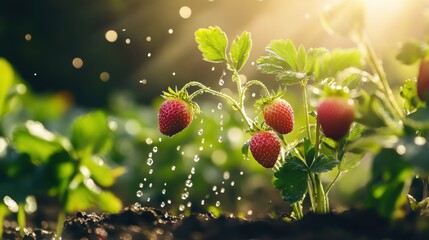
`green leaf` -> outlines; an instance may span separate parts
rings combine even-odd
[[[401,209],[406,203],[406,192],[409,190],[404,186],[412,179],[414,174],[408,163],[393,149],[384,149],[374,158],[371,172],[372,174],[371,179],[368,185],[369,187],[369,194],[366,200],[366,206],[375,210],[383,217],[390,218],[395,215],[395,212],[401,211]]]
[[[96,111],[81,116],[76,119],[75,120],[72,125],[72,129],[71,142],[74,148],[82,157],[87,156],[98,153],[102,153],[108,150],[111,146],[112,136],[110,128],[109,128],[107,116],[101,111]]]
[[[335,157],[326,155],[320,155],[315,159],[313,163],[310,167],[310,171],[314,173],[321,173],[329,171],[336,167],[339,163],[339,162]]]
[[[363,153],[358,153],[360,154],[350,152],[346,152],[340,162],[339,167],[339,171],[344,172],[345,172],[359,165],[360,161],[364,155]]]
[[[117,213],[121,211],[122,209],[122,201],[111,192],[107,191],[102,191],[100,194],[96,195],[96,202],[97,206],[101,211],[105,211],[111,213]]]
[[[297,55],[297,64],[296,62],[297,67],[297,71],[302,72],[304,72],[306,67],[307,61],[307,55],[304,47],[302,45],[298,48]]]
[[[98,184],[104,187],[108,187],[112,186],[115,182],[116,178],[118,175],[115,173],[119,172],[124,173],[124,171],[120,171],[116,170],[115,171],[106,165],[102,159],[96,156],[92,156],[83,159],[82,165],[86,166],[90,172],[91,176],[96,182]]]
[[[346,50],[342,49],[338,49],[328,53],[324,54],[318,61],[315,70],[315,75],[317,80],[321,80],[325,79],[329,77],[333,77],[335,78],[337,74],[341,71],[351,67],[361,67],[363,63],[362,60],[362,56],[361,52],[357,49],[348,49]]]
[[[313,73],[315,68],[316,62],[317,64],[318,59],[328,52],[329,51],[325,48],[310,48],[307,52],[307,62],[304,71],[308,73]]]
[[[315,154],[315,148],[313,144],[306,138],[304,138],[304,154],[307,166],[311,166],[314,160]]]
[[[427,43],[414,40],[416,41],[412,41],[406,42],[401,45],[397,55],[396,58],[404,64],[408,65],[413,64],[422,59],[426,57],[429,51],[429,48]]]
[[[283,61],[287,64],[288,68],[284,69],[285,70],[289,70],[298,71],[297,64],[297,50],[291,40],[275,40],[271,41],[266,50],[273,56]]]
[[[4,58],[0,58],[0,115],[1,117],[4,113],[5,109],[6,99],[11,88],[13,83],[14,75],[14,71],[11,65]]]
[[[12,140],[16,148],[19,152],[28,154],[34,162],[39,163],[46,162],[52,154],[59,151],[64,149],[63,145],[58,136],[49,131],[39,122],[31,121],[27,121],[24,126],[15,128],[12,134]]]
[[[220,28],[216,26],[216,27],[203,28],[196,31],[195,34],[195,40],[198,44],[198,49],[202,52],[204,60],[209,62],[218,63],[226,60],[226,52],[228,40],[226,35]]]
[[[422,102],[419,98],[417,94],[417,82],[415,78],[411,79],[409,79],[404,82],[400,89],[400,95],[404,100],[404,109],[408,112],[412,112],[425,106],[424,102]]]
[[[293,85],[301,82],[306,79],[307,75],[306,74],[301,72],[286,71],[278,74],[277,73],[276,79],[277,81],[281,81],[283,85]]]
[[[284,71],[286,71],[286,69],[290,69],[290,66],[284,61],[274,56],[262,56],[264,57],[260,57],[257,61],[257,67],[262,73],[269,74],[278,74]]]
[[[245,64],[248,59],[252,45],[251,37],[249,32],[244,32],[234,40],[231,46],[230,53],[230,57],[233,64],[234,68],[236,71],[240,71],[241,69]]]
[[[246,159],[248,156],[249,148],[250,140],[249,140],[245,142],[242,147],[242,153]]]
[[[286,201],[293,203],[302,200],[308,189],[307,180],[308,182],[308,174],[307,167],[303,161],[298,158],[294,156],[286,156],[286,163],[276,172],[274,174],[275,179],[273,184],[276,189],[280,190],[282,198]]]

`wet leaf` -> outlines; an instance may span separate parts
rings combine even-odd
[[[308,189],[307,187],[308,175],[307,167],[303,161],[296,157],[292,156],[286,156],[286,162],[274,175],[276,179],[274,181],[274,187],[279,190],[283,199],[292,203],[302,200]]]
[[[241,69],[245,64],[248,59],[252,45],[251,37],[249,32],[244,32],[234,40],[231,46],[230,53],[230,57],[236,71],[240,71]]]
[[[202,52],[204,60],[209,62],[218,63],[226,60],[226,56],[227,42],[228,42],[226,34],[218,27],[210,27],[208,28],[204,28],[200,29],[195,32],[195,40],[198,44],[198,49]]]
[[[417,94],[417,82],[415,78],[411,79],[409,79],[404,82],[400,89],[400,96],[403,98],[404,102],[404,109],[408,112],[412,112],[425,106],[424,102],[422,102],[419,98]]]

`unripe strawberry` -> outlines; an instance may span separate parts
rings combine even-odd
[[[276,131],[281,134],[285,134],[289,133],[293,130],[294,126],[294,113],[292,108],[290,104],[284,99],[277,98],[264,104],[263,109],[263,114],[266,124],[272,128]]]
[[[429,61],[422,61],[420,64],[418,76],[417,81],[417,89],[418,97],[421,99],[419,100],[425,101],[429,100]]]
[[[249,145],[252,155],[257,162],[266,168],[272,168],[275,164],[277,160],[280,153],[281,148],[281,144],[279,139],[273,132],[267,131],[262,131],[253,135],[250,141]]]
[[[319,122],[323,132],[325,136],[334,140],[339,140],[347,134],[349,130],[351,125],[355,118],[354,106],[352,102],[340,97],[331,97],[323,100],[319,105],[317,109],[317,118]]]
[[[159,129],[161,133],[168,136],[172,136],[177,133],[185,129],[191,123],[193,116],[193,110],[191,105],[187,102],[181,99],[168,99],[161,104],[158,117],[159,123]]]

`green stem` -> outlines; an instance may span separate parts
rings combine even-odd
[[[305,114],[306,126],[307,136],[310,142],[311,142],[311,133],[309,115],[308,106],[307,93],[306,88],[307,84],[307,80],[305,80],[301,82],[302,98],[303,96],[304,110]]]
[[[293,202],[292,206],[294,214],[298,220],[302,219],[303,218],[302,205],[302,201],[299,201],[294,203]]]
[[[64,211],[62,210],[61,210],[58,216],[56,229],[57,239],[61,239],[62,232],[64,227],[65,215],[66,215]]]
[[[314,173],[309,172],[308,189],[308,194],[310,197],[311,211],[316,212],[317,210],[317,192],[316,187],[315,189],[316,183]]]
[[[247,82],[243,85],[242,89],[243,93],[243,94],[247,91],[248,87],[252,86],[253,85],[259,85],[265,92],[267,96],[268,94],[269,96],[270,92],[268,89],[261,81],[257,80],[251,80]]]
[[[20,236],[23,237],[25,236],[25,232],[24,229],[26,225],[25,207],[25,203],[19,203],[18,206],[18,214],[17,218],[19,229]]]
[[[184,87],[180,90],[184,90],[189,87],[194,86],[198,87],[201,89],[196,91],[198,91],[203,90],[201,91],[206,92],[222,98],[226,100],[231,102],[233,105],[233,107],[237,108],[248,126],[250,128],[253,126],[252,122],[247,115],[243,107],[234,99],[228,95],[218,91],[212,89],[199,82],[193,81],[192,81],[183,86]],[[191,100],[195,95],[191,94],[189,97]],[[197,93],[201,95],[202,92]]]
[[[329,185],[326,190],[326,194],[327,196],[329,192],[334,184],[338,179],[340,176],[342,172],[338,169],[338,172],[335,177]]]
[[[368,36],[365,33],[362,38],[363,45],[367,54],[368,59],[374,70],[376,72],[379,77],[381,83],[382,89],[381,89],[386,96],[390,104],[393,108],[395,112],[395,116],[396,114],[401,120],[404,116],[404,114],[396,100],[396,99],[390,87],[384,70],[369,40]]]
[[[322,182],[320,179],[320,178],[319,174],[315,174],[316,187],[317,193],[317,203],[316,212],[324,214],[329,212],[329,205],[327,200],[327,196],[325,193]]]

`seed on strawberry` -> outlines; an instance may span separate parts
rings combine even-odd
[[[180,99],[168,99],[161,104],[158,117],[159,123],[159,129],[161,133],[168,136],[172,136],[180,132],[186,128],[191,122],[193,117],[193,113],[192,106],[184,100]]]
[[[263,107],[263,114],[266,124],[272,128],[276,131],[281,134],[288,134],[293,130],[294,126],[294,113],[292,108],[290,104],[286,100],[278,98],[276,98],[271,101],[268,101]]]
[[[338,97],[331,97],[323,100],[319,105],[317,109],[317,118],[319,122],[323,132],[325,136],[334,140],[339,140],[345,136],[348,132],[352,123],[355,118],[354,107],[353,103],[344,98]]]
[[[418,97],[421,99],[419,100],[425,101],[429,100],[429,61],[422,61],[420,64],[418,76],[417,81],[417,89]]]
[[[267,131],[262,131],[253,135],[250,141],[249,145],[252,155],[257,162],[266,168],[272,168],[275,164],[277,160],[280,153],[281,148],[281,144],[279,139],[273,132]]]

